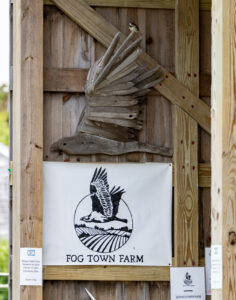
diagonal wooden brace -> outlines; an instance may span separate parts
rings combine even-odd
[[[118,29],[100,15],[83,0],[52,0],[52,2],[76,23],[80,26],[104,46],[108,47],[114,36],[118,31]],[[172,103],[177,105],[191,116],[195,120],[199,123],[199,125],[209,133],[211,132],[210,125],[211,121],[210,112],[210,107],[186,88],[181,82],[177,80],[174,76],[161,66],[159,66],[164,75],[165,79],[162,83],[158,84],[154,87],[157,90]],[[148,63],[150,68],[152,68],[159,64],[147,54],[143,52],[140,58],[140,62],[144,63]],[[125,39],[125,35],[121,35],[121,42]]]

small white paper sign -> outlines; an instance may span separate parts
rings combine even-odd
[[[211,295],[211,248],[205,248],[205,268],[206,284],[206,295]]]
[[[211,286],[212,290],[215,289],[222,289],[222,246],[220,245],[212,245],[211,248]]]
[[[191,300],[195,298],[198,299],[203,299],[205,300],[205,280],[204,267],[186,267],[182,268],[171,268],[170,272],[171,294],[171,300],[180,299],[184,299],[186,300],[191,299]]]
[[[42,284],[42,248],[21,248],[20,251],[20,285],[26,285],[41,286]]]

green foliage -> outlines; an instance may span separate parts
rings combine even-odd
[[[0,300],[8,300],[8,289],[0,289]]]
[[[0,87],[0,111],[7,110],[8,104],[8,89],[7,85],[3,84]]]
[[[8,273],[8,252],[9,250],[8,245],[8,241],[4,239],[5,240],[0,240],[0,273]]]
[[[0,240],[0,273],[8,273],[8,241],[6,240]],[[7,300],[8,298],[8,290],[6,289],[2,289],[1,287],[0,292],[0,300]],[[8,282],[8,277],[0,277],[0,284],[7,284]]]
[[[1,102],[6,101],[7,101],[8,97],[8,88],[6,84],[2,84],[0,87],[0,100]]]
[[[9,142],[9,127],[8,120],[9,122],[8,112],[4,110],[5,111],[0,111],[0,143],[2,143],[8,146]]]

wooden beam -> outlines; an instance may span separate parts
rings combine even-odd
[[[118,32],[117,28],[107,21],[93,9],[83,0],[53,0],[53,3],[75,22],[78,24],[103,45],[107,48],[116,33]],[[160,66],[165,78],[165,79],[162,83],[155,86],[157,90],[174,104],[178,105],[194,119],[198,122],[203,129],[210,133],[210,108],[179,81],[175,77],[162,67]],[[140,56],[140,63],[148,63],[150,68],[156,66],[157,62],[145,53]],[[191,78],[200,76],[196,73],[189,73]],[[121,40],[122,42],[126,36],[122,35]]]
[[[86,1],[90,6],[109,7],[124,7],[129,8],[127,7],[134,8],[142,8],[163,9],[174,9],[175,5],[175,0],[86,0]],[[50,0],[44,0],[44,4],[50,5],[54,5],[53,4]]]
[[[13,155],[14,166],[13,187],[13,300],[42,300],[42,286],[24,286],[20,287],[20,247],[29,247],[42,248],[42,171],[43,149],[43,0],[23,0],[15,2],[14,6],[13,45],[13,63],[14,67],[13,74],[14,78],[13,89]]]
[[[212,13],[212,39],[213,43],[212,50],[212,127],[213,131],[212,138],[212,245],[218,245],[222,247],[222,279],[223,285],[213,288],[212,293],[212,300],[231,299],[236,299],[236,283],[235,279],[236,267],[236,177],[236,118],[235,114],[236,100],[236,45],[235,41],[236,31],[236,0],[231,0],[227,1],[213,0]]]
[[[119,281],[169,281],[169,267],[146,267],[112,266],[44,266],[44,280],[80,280]]]
[[[92,6],[105,7],[117,7],[136,8],[141,8],[162,9],[175,9],[175,0],[86,0],[87,3]],[[201,0],[200,3],[200,10],[211,10],[211,0]],[[53,5],[53,3],[49,0],[44,0],[44,4],[47,5]]]
[[[174,128],[173,132],[174,140],[175,190],[174,194],[175,222],[175,260],[176,266],[191,266],[198,265],[198,195],[198,123],[176,105],[174,112]],[[198,97],[199,91],[199,0],[176,0],[176,72],[177,78],[181,81]],[[197,76],[189,76],[189,74],[194,74]]]
[[[51,92],[81,93],[84,92],[84,88],[86,81],[88,71],[87,69],[59,68],[44,68],[44,91]],[[211,75],[208,73],[200,73],[200,95],[203,97],[211,97]],[[157,91],[152,90],[149,95],[159,95],[161,94]]]

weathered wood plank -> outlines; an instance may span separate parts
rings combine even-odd
[[[13,47],[14,51],[13,58],[14,65],[13,102],[13,156],[14,166],[13,189],[13,300],[42,300],[42,286],[28,286],[20,287],[19,282],[19,259],[20,247],[31,247],[42,248],[42,171],[43,149],[43,41],[43,1],[33,0],[21,0],[14,3],[14,24]]]
[[[84,92],[84,88],[88,71],[88,70],[81,69],[51,68],[48,68],[44,69],[44,91],[57,92]]]
[[[175,0],[147,0],[149,1],[143,0],[86,0],[87,3],[92,6],[109,7],[119,7],[142,8],[163,9],[175,9]],[[201,0],[200,3],[200,10],[211,10],[211,0]],[[53,5],[53,3],[49,0],[44,0],[44,4],[47,5]]]
[[[192,93],[179,81],[164,68],[160,67],[166,79],[161,84],[157,84],[155,87],[159,92],[173,103],[179,106],[201,125],[206,131],[210,133],[210,108],[205,103]],[[67,15],[105,46],[108,47],[113,37],[119,30],[111,24],[102,17],[85,2],[82,0],[70,0],[66,1],[60,0],[53,0],[54,3]],[[157,62],[144,52],[140,57],[140,62],[147,62],[151,68],[156,66]],[[190,77],[195,77],[199,74],[194,73],[190,73]],[[121,43],[124,37],[122,34]]]
[[[235,280],[236,266],[236,204],[235,200],[236,192],[236,130],[236,118],[235,114],[236,100],[236,66],[235,62],[236,54],[236,0],[224,1],[214,0],[212,10],[213,14],[212,25],[212,38],[213,42],[212,55],[212,122],[213,133],[212,138],[212,237],[212,245],[222,245],[222,288],[212,289],[212,299],[236,299],[236,284]]]
[[[54,12],[49,14],[47,8],[44,8],[44,44],[43,42],[44,50],[44,68],[52,68],[56,67],[61,68],[63,67],[62,61],[63,43],[63,34],[64,20],[61,16],[61,13],[55,8],[52,7],[48,10],[52,10]],[[50,152],[50,147],[51,143],[62,136],[62,107],[63,109],[62,100],[64,95],[59,93],[53,94],[44,93],[44,118],[43,122],[44,128],[44,160],[48,160],[52,161],[54,160],[63,161],[63,155],[58,155],[58,153]],[[59,98],[62,101],[58,101]]]
[[[44,285],[45,285],[44,299],[52,299],[54,294],[57,300],[63,300],[67,299],[72,300],[84,299],[85,300],[89,299],[85,289],[86,287],[92,294],[96,300],[129,300],[133,299],[142,300],[163,300],[170,299],[169,282],[149,282],[145,283],[135,282],[105,282],[107,283],[96,281],[45,281]]]
[[[72,21],[64,15],[55,7],[44,7],[44,62],[44,76],[47,77],[45,70],[52,70],[53,74],[57,73],[60,80],[57,84],[57,78],[52,78],[52,86],[53,90],[61,90],[60,83],[65,87],[65,94],[60,92],[52,93],[45,93],[44,99],[45,103],[44,110],[44,160],[55,161],[79,161],[79,157],[69,157],[66,155],[49,151],[51,144],[60,138],[75,134],[79,118],[84,108],[85,102],[84,95],[76,95],[68,94],[68,90],[65,83],[67,82],[71,90],[70,81],[73,85],[73,92],[78,88],[79,92],[83,87],[78,80],[76,84],[77,75],[72,78],[68,81],[65,75],[72,72],[76,74],[83,72],[82,70],[87,70],[90,66],[90,58],[91,52],[90,48],[91,38],[80,28]],[[86,157],[82,157],[81,160],[86,159]],[[70,48],[65,46],[70,44]],[[47,84],[50,85],[49,81]]]
[[[87,280],[110,281],[169,281],[169,267],[143,267],[105,266],[56,266],[45,266],[43,271],[44,275],[44,280]]]
[[[70,19],[64,15],[60,17],[62,17],[64,21],[63,36],[63,49],[61,58],[63,63],[63,68],[78,68],[84,70],[90,69],[91,63],[91,59],[93,51],[93,38],[90,36],[82,29]],[[63,101],[62,110],[62,136],[69,136],[74,135],[77,129],[78,123],[80,118],[83,113],[85,104],[85,98],[84,94],[81,94],[72,96],[69,101]],[[70,156],[64,153],[63,158],[64,161],[70,160],[71,161],[75,161],[79,158]],[[64,100],[71,96],[67,94],[63,96]],[[68,50],[67,45],[71,45]],[[82,160],[85,159],[86,161],[86,157],[83,157]]]
[[[176,266],[191,266],[198,265],[198,172],[198,123],[178,107],[175,107],[174,142],[175,185],[175,206],[175,242],[175,258]],[[198,52],[199,46],[199,0],[176,0],[176,70],[177,78],[183,82],[186,86],[198,96],[199,91],[199,56]],[[195,73],[195,77],[190,75]],[[177,241],[183,241],[178,244]]]
[[[63,68],[62,68],[44,68],[44,91],[51,92],[79,93],[84,92],[84,88],[86,81],[88,69]],[[205,97],[210,97],[211,93],[211,75],[208,73],[201,73],[200,78],[200,96]],[[153,90],[148,95],[160,95],[159,91]]]

